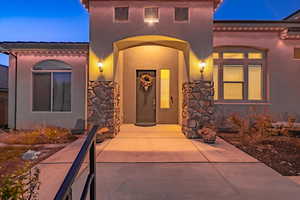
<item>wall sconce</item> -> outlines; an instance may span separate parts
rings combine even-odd
[[[205,62],[201,61],[199,64],[200,69],[200,73],[203,74],[204,70],[207,65]]]
[[[99,68],[99,71],[102,72],[103,72],[103,63],[102,62],[98,62],[97,64]]]

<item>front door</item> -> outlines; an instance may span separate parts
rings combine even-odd
[[[136,125],[145,126],[152,126],[156,124],[156,71],[154,70],[137,70],[136,73]]]

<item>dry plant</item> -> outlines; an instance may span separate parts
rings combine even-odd
[[[242,144],[257,143],[261,142],[261,141],[267,137],[271,136],[272,132],[272,119],[271,115],[267,114],[266,110],[265,109],[263,113],[259,113],[255,107],[251,107],[253,108],[250,108],[247,116],[243,117],[242,117],[237,114],[233,114],[229,117],[229,121],[238,127],[240,136],[241,136],[241,140]]]
[[[31,169],[27,166],[25,166],[25,167],[19,170],[18,170],[13,174],[5,175],[1,175],[0,190],[0,199],[3,200],[37,200],[38,198],[38,191],[40,187],[40,183],[39,178],[40,172],[39,168],[35,168]]]
[[[22,144],[26,145],[43,144],[44,144],[66,143],[75,140],[76,137],[72,135],[70,131],[67,129],[55,127],[43,127],[41,128],[30,131],[19,131],[11,132],[0,137],[0,142],[8,144]]]

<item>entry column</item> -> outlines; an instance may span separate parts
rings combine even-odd
[[[182,131],[186,136],[188,138],[195,138],[199,137],[196,131],[205,127],[212,127],[214,124],[214,102],[213,98],[214,94],[213,83],[212,81],[208,81],[200,80],[201,81],[188,82],[183,84],[183,95],[182,126]]]

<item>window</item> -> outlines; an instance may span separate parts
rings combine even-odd
[[[183,7],[176,7],[175,10],[175,21],[182,22],[187,22],[189,19],[189,8]]]
[[[241,47],[239,48],[219,47],[221,48],[217,48],[213,54],[214,62],[213,77],[215,94],[214,99],[220,101],[261,101],[266,99],[265,90],[265,76],[266,76],[264,68],[265,68],[265,52],[256,49],[246,48]]]
[[[248,59],[262,59],[263,58],[263,54],[261,53],[248,53]]]
[[[219,80],[218,81],[219,74],[218,76],[219,72],[219,68],[218,65],[214,65],[213,72],[214,89],[214,100],[218,100],[219,91],[218,90],[218,86]]]
[[[164,69],[160,70],[160,104],[160,108],[165,109],[170,108],[170,70],[168,69]]]
[[[242,100],[243,98],[243,91],[244,77],[243,66],[241,65],[224,65],[223,70],[224,93],[224,99],[227,100]]]
[[[33,111],[61,112],[67,112],[71,111],[71,66],[63,62],[54,60],[49,60],[47,61],[43,61],[39,63],[33,67]]]
[[[120,22],[124,21],[124,22],[128,21],[129,17],[129,7],[115,7],[114,16],[115,21],[118,21],[116,22],[120,21]]]
[[[248,68],[248,99],[251,100],[261,100],[262,98],[262,69],[261,65],[249,65]]]
[[[296,59],[300,59],[300,48],[294,48],[294,58]]]
[[[159,8],[157,7],[151,7],[149,8],[145,8],[144,13],[144,22],[152,23],[156,23],[159,22]]]
[[[219,53],[213,53],[213,59],[219,59]]]
[[[223,53],[223,59],[244,59],[244,53]]]

